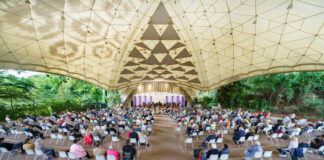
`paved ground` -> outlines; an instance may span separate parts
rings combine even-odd
[[[139,160],[191,160],[193,155],[193,148],[189,145],[186,150],[184,147],[184,141],[187,136],[184,133],[184,127],[181,132],[176,132],[176,122],[172,120],[168,117],[164,115],[156,115],[155,118],[156,119],[155,124],[153,127],[153,132],[149,139],[150,146],[147,149],[144,145],[137,149],[138,153],[137,158]],[[230,160],[241,160],[245,158],[244,150],[248,149],[252,144],[239,146],[234,144],[233,143],[231,138],[233,133],[229,133],[229,135],[224,136],[224,143],[228,144],[230,149]],[[264,150],[265,151],[269,150],[273,151],[273,160],[286,160],[289,158],[279,158],[277,148],[287,146],[288,142],[284,140],[282,141],[279,140],[279,144],[269,141],[264,135],[260,135],[261,142]],[[69,144],[67,139],[63,144],[61,142],[56,145],[53,141],[51,144],[48,133],[43,143],[50,148],[54,148],[56,151],[61,150],[61,151],[68,150],[71,144]],[[121,147],[125,144],[126,135],[123,133],[121,137],[121,142],[120,146],[114,145],[114,149],[121,151]],[[19,153],[10,159],[15,160],[21,160],[26,158],[26,155],[22,155]],[[14,143],[25,140],[24,138],[16,139],[10,137],[6,140]],[[201,143],[203,139],[201,137],[198,141],[194,138],[194,148],[197,148]],[[110,143],[108,136],[104,142],[104,146],[107,150]],[[307,154],[308,160],[314,160],[319,159],[311,154]],[[86,147],[86,150],[92,155],[92,147]],[[223,146],[219,143],[218,147],[220,148]],[[1,159],[6,159],[6,155]],[[30,155],[29,160],[33,159]],[[300,140],[304,140],[305,138],[300,138]],[[323,155],[320,159],[324,159]],[[40,157],[37,159],[41,159]]]

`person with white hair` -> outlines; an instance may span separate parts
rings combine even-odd
[[[263,150],[260,142],[258,141],[256,141],[255,144],[256,145],[254,145],[243,153],[247,154],[246,155],[246,160],[249,160],[253,158],[255,153],[258,152],[263,152]]]
[[[217,150],[217,145],[215,144],[210,145],[212,146],[212,149],[208,150],[207,154],[206,155],[206,159],[209,159],[211,155],[218,155],[219,153],[218,148]]]
[[[56,157],[55,152],[55,151],[56,150],[47,148],[41,143],[41,139],[37,139],[35,142],[35,150],[40,150],[47,155],[48,158],[54,158]]]

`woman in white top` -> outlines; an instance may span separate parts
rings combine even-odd
[[[280,155],[278,156],[283,157],[287,157],[286,152],[288,152],[286,151],[291,152],[293,149],[298,148],[298,138],[294,136],[293,136],[289,143],[288,147],[284,148],[281,148],[279,149]]]

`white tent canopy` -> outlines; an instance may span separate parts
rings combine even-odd
[[[265,74],[295,71],[313,71],[324,70],[324,0],[173,0],[6,0],[1,0],[0,7],[0,69],[19,69],[39,71],[63,75],[84,80],[104,88],[114,90],[137,84],[146,81],[171,81],[202,90],[210,90],[225,84],[245,78]]]

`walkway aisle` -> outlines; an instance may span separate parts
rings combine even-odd
[[[147,148],[149,149],[143,149],[139,154],[139,160],[191,160],[192,158],[192,151],[190,150],[185,151],[184,148],[183,144],[184,142],[183,137],[179,134],[178,136],[175,132],[176,127],[176,123],[168,117],[162,114],[157,114],[159,115],[155,115],[155,123],[153,127],[153,133],[149,138],[150,147]]]

